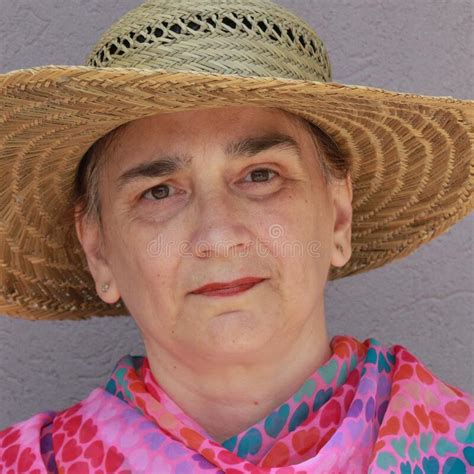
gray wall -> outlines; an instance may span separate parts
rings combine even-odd
[[[402,344],[416,354],[440,378],[469,392],[474,393],[473,348],[474,267],[472,242],[474,215],[470,215],[444,234],[404,259],[368,273],[328,283],[326,305],[330,335],[348,333],[362,339],[373,336],[388,344]],[[307,19],[327,46],[332,64],[334,81],[351,84],[360,84],[428,95],[451,95],[463,99],[473,98],[473,57],[468,45],[473,45],[473,0],[278,0],[281,4]],[[43,410],[60,410],[80,400],[105,379],[120,356],[127,354],[145,354],[139,335],[132,318],[95,318],[82,322],[33,322],[0,317],[0,429]],[[0,0],[0,73],[15,69],[52,64],[83,64],[87,54],[102,32],[125,12],[141,3],[137,0]]]

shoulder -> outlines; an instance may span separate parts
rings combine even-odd
[[[75,422],[74,415],[80,411],[87,413],[87,409],[96,409],[98,397],[105,391],[100,387],[91,392],[88,397],[60,411],[46,411],[40,412],[27,419],[18,422],[0,431],[0,473],[6,473],[27,472],[31,474],[40,474],[45,472],[45,465],[49,471],[54,472],[55,460],[54,449],[60,445],[60,438],[56,437],[53,444],[53,433],[72,417],[71,427]]]
[[[38,474],[44,472],[44,463],[41,451],[41,434],[45,428],[51,425],[56,415],[56,411],[46,411],[38,413],[27,419],[18,422],[0,431],[0,472],[17,472],[29,472],[32,474]]]

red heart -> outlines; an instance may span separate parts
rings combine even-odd
[[[425,428],[427,428],[429,424],[429,418],[427,414],[423,405],[415,405],[414,410],[414,412],[419,421],[422,423]]]
[[[389,435],[397,435],[400,429],[400,423],[397,417],[393,416],[391,418],[387,420],[387,422],[382,424],[379,431],[379,437],[381,437]]]
[[[102,441],[98,440],[87,447],[84,454],[86,458],[91,459],[91,463],[95,469],[102,464],[104,457],[104,447]]]
[[[436,432],[445,433],[449,432],[449,424],[448,420],[444,417],[445,416],[434,411],[430,411],[429,415],[430,417],[433,428]]]
[[[17,445],[13,445],[7,448],[3,453],[2,460],[5,464],[6,467],[8,467],[16,461],[20,447],[18,444]]]
[[[426,383],[424,384],[431,385],[434,381],[432,375],[418,363],[416,366],[416,371],[417,375],[421,382]]]
[[[82,449],[77,443],[75,439],[70,439],[65,445],[62,452],[62,457],[64,461],[68,462],[72,461],[76,459],[81,455],[83,450]]]
[[[94,424],[92,420],[93,419],[88,419],[82,426],[80,431],[79,438],[81,444],[88,444],[95,436],[97,432],[97,428]]]
[[[20,430],[16,429],[12,431],[10,430],[5,430],[4,434],[5,436],[2,442],[1,446],[4,448],[18,440],[20,436]]]
[[[75,435],[82,423],[82,417],[83,416],[79,415],[71,418],[67,420],[63,427],[64,431],[68,434],[69,437],[73,437]]]
[[[226,450],[224,450],[220,452],[219,451],[218,458],[225,463],[230,464],[237,464],[241,462],[240,458],[234,454]]]
[[[454,401],[448,402],[445,406],[445,411],[448,416],[453,419],[460,422],[464,422],[470,413],[470,407],[465,402],[461,400],[456,400],[458,401]]]
[[[295,450],[301,455],[305,454],[310,449],[317,444],[319,437],[319,433],[318,428],[314,427],[308,430],[300,430],[299,432],[295,433],[292,439],[292,444]]]
[[[321,416],[320,421],[321,426],[324,428],[328,427],[332,423],[338,425],[340,421],[341,411],[340,405],[338,401],[333,399],[324,405]]]
[[[288,447],[282,442],[276,442],[267,454],[261,463],[261,467],[266,468],[287,466],[289,459],[290,455]]]
[[[28,447],[23,450],[20,456],[18,464],[18,472],[22,473],[25,472],[30,472],[30,468],[37,457],[32,453],[31,448]]]
[[[54,449],[57,453],[60,449],[64,441],[65,437],[64,433],[56,433],[54,434],[53,435],[53,443]]]
[[[414,434],[418,435],[419,433],[419,425],[417,419],[410,413],[408,412],[404,414],[403,421],[403,426],[406,433],[410,436]]]
[[[122,453],[118,452],[119,451],[115,447],[111,447],[108,451],[106,457],[105,466],[106,464],[106,472],[115,472],[122,465],[124,461],[124,457]]]
[[[413,375],[413,367],[407,364],[402,364],[396,371],[393,378],[394,381],[402,379],[408,379],[412,377]]]

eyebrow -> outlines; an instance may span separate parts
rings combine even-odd
[[[248,137],[229,143],[225,150],[226,156],[232,160],[251,157],[270,149],[275,148],[293,151],[296,155],[298,161],[302,163],[301,151],[298,143],[293,137],[283,134],[275,133],[254,137]],[[148,178],[165,177],[189,167],[192,162],[192,157],[188,155],[172,155],[168,156],[164,156],[139,164],[120,175],[117,186],[119,191],[123,189],[126,185],[134,181],[144,178]]]

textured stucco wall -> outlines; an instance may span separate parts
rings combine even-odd
[[[388,344],[402,344],[414,352],[441,378],[469,392],[474,393],[473,358],[473,247],[472,243],[474,216],[472,215],[407,258],[371,272],[328,284],[326,300],[327,315],[330,334],[350,333],[362,339],[373,336]],[[303,17],[314,27],[328,48],[333,68],[333,80],[342,83],[361,84],[429,95],[450,95],[464,99],[473,98],[473,0],[278,0]],[[64,408],[83,398],[107,377],[119,357],[127,353],[143,355],[144,351],[136,326],[130,318],[95,318],[82,322],[33,322],[0,317],[0,428],[44,410]],[[88,52],[103,31],[125,12],[142,2],[135,0],[0,0],[0,73],[15,69],[50,64],[83,64]]]

